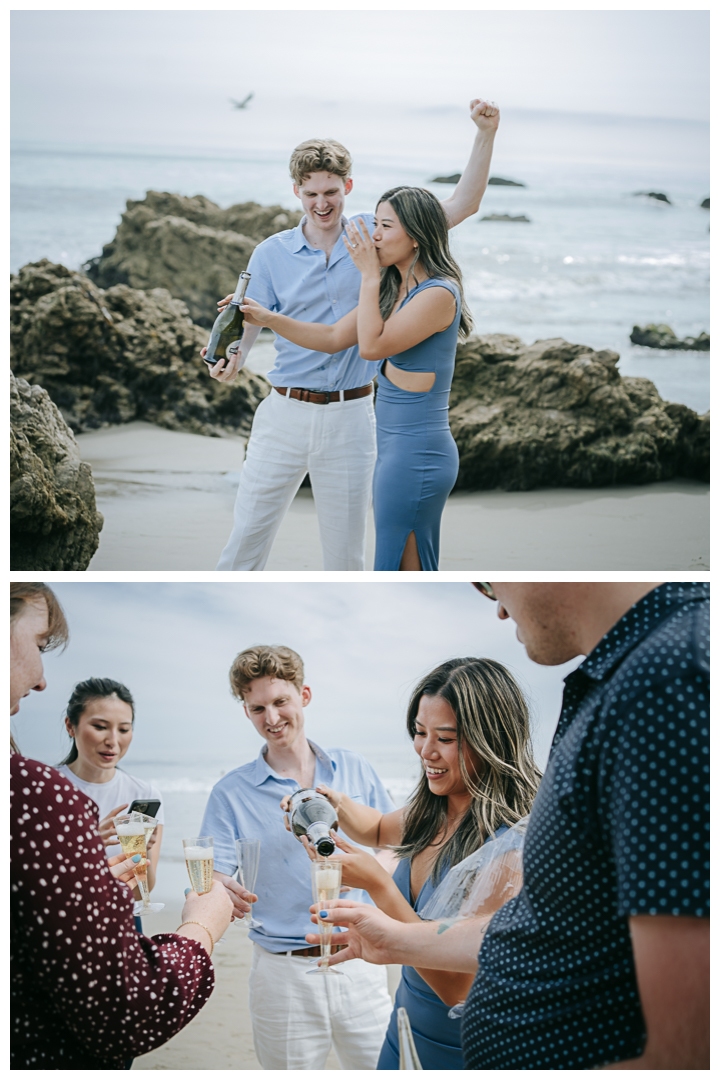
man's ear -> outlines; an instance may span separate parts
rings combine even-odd
[[[292,188],[293,186],[293,191],[296,197],[300,198],[300,192],[298,187],[297,184],[293,183]]]
[[[310,702],[312,697],[312,693],[310,687],[304,684],[301,691],[301,699],[303,707],[307,706]]]
[[[345,183],[345,187],[344,191],[346,195],[352,191],[353,187],[353,178],[348,178]]]

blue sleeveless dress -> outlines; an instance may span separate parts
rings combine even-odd
[[[399,1049],[397,1033],[397,1009],[401,1006],[407,1010],[415,1044],[423,1069],[464,1069],[461,1045],[461,1026],[459,1020],[451,1020],[448,1016],[449,1007],[439,998],[413,967],[403,966],[401,980],[396,993],[394,1008],[377,1065],[378,1070],[399,1070]],[[399,861],[393,879],[407,901],[412,904],[410,886],[410,858]],[[423,908],[429,901],[449,868],[448,866],[435,886],[428,877],[414,905],[415,911]]]
[[[425,288],[442,287],[452,292],[456,301],[456,317],[446,330],[432,335],[412,348],[388,359],[395,366],[409,372],[435,372],[435,382],[429,392],[413,392],[400,389],[387,378],[380,366],[376,404],[378,455],[373,482],[373,502],[376,533],[375,571],[398,571],[409,534],[414,530],[423,571],[438,571],[440,520],[447,498],[457,479],[460,458],[448,423],[448,401],[453,372],[461,310],[459,289],[454,282],[437,278],[430,278],[413,288],[400,307]]]

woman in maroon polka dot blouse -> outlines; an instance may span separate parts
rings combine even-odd
[[[11,743],[11,1001],[12,1023],[11,1069],[124,1069],[126,1061],[164,1044],[196,1015],[213,990],[212,947],[230,923],[231,901],[220,883],[202,897],[190,892],[183,910],[182,925],[176,933],[142,937],[134,928],[131,891],[112,875],[98,831],[95,805],[53,768],[22,757]],[[32,690],[44,690],[42,651],[66,641],[67,627],[60,605],[51,590],[40,582],[11,584],[11,714],[18,712],[20,700]]]

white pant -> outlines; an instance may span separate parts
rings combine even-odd
[[[345,962],[339,969],[347,972],[346,976],[305,974],[317,959],[269,953],[255,942],[249,982],[249,1003],[256,1054],[264,1070],[323,1069],[331,1044],[343,1069],[375,1070],[392,1010],[392,1003],[387,987],[386,968],[355,959]]]
[[[324,405],[299,401],[272,391],[256,410],[235,503],[233,529],[216,568],[220,570],[263,570],[280,525],[306,473],[310,474],[323,551],[324,570],[364,570],[365,531],[376,452],[373,395]]]

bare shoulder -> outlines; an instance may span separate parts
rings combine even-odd
[[[448,284],[439,280],[418,291],[408,301],[404,306],[403,310],[411,308],[416,312],[423,311],[434,312],[455,312],[456,306],[456,296]]]

